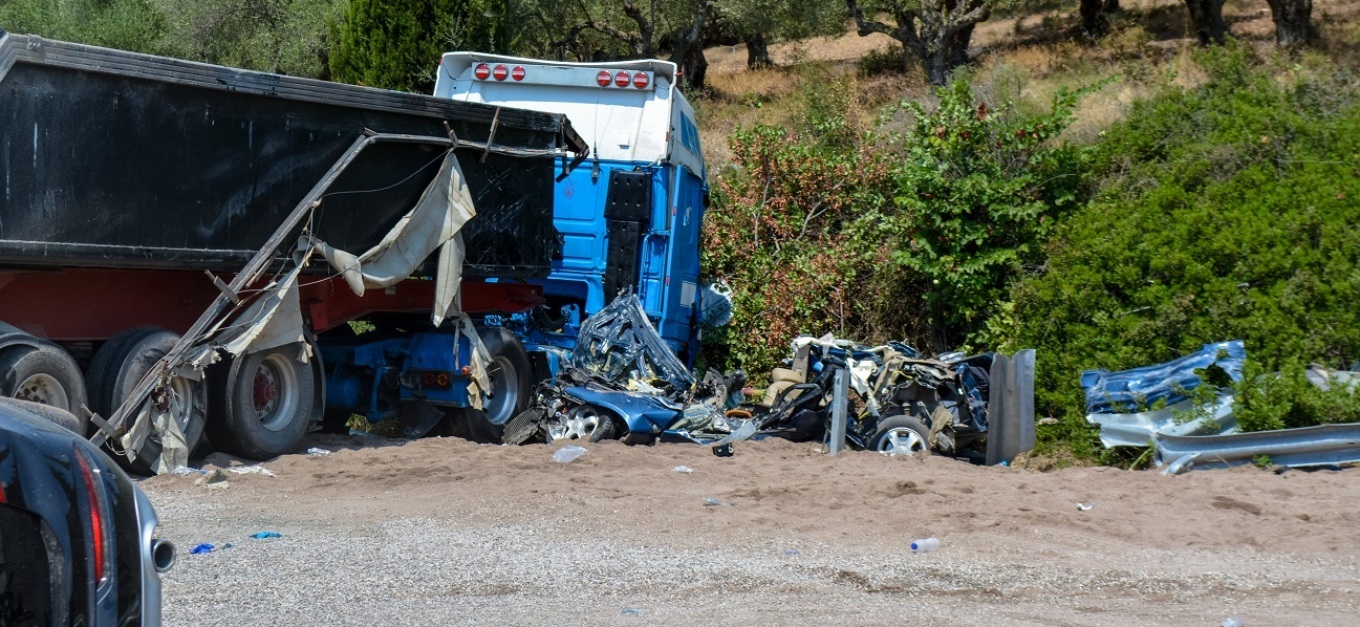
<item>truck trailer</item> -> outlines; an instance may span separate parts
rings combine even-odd
[[[56,406],[91,419],[90,433],[120,439],[134,423],[100,427],[217,301],[227,302],[216,314],[241,312],[268,292],[304,236],[340,251],[373,249],[412,213],[450,161],[477,214],[462,230],[460,312],[513,314],[541,302],[541,289],[523,281],[548,275],[561,246],[552,221],[553,181],[586,147],[564,116],[247,71],[0,32],[0,378],[0,393]],[[414,278],[358,295],[335,268],[312,260],[300,269],[295,306],[306,327],[301,340],[231,356],[200,370],[162,371],[147,404],[172,416],[188,450],[207,428],[217,449],[261,459],[292,450],[311,423],[325,415],[325,370],[317,337],[354,320],[382,313],[429,317],[436,293],[434,258],[411,270]],[[149,471],[161,453],[158,429],[124,452],[135,470]],[[428,323],[420,330],[458,338],[457,330]],[[255,274],[243,282],[242,265],[256,261]],[[462,335],[463,351],[475,342]]]

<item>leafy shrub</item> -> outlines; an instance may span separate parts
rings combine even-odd
[[[1231,47],[1199,53],[1209,79],[1200,88],[1176,90],[1135,105],[1127,121],[1110,130],[1095,156],[1101,185],[1096,200],[1067,220],[1047,246],[1047,263],[1015,288],[1012,344],[1037,347],[1042,355],[1036,388],[1039,411],[1062,419],[1049,437],[1074,438],[1080,455],[1092,437],[1081,416],[1080,370],[1093,367],[1120,369],[1168,360],[1211,341],[1241,338],[1262,373],[1293,363],[1319,361],[1332,366],[1348,365],[1360,352],[1360,230],[1360,112],[1353,83],[1345,79],[1299,79],[1292,85],[1279,84],[1260,68],[1244,47]],[[1295,394],[1291,402],[1266,385],[1247,398],[1247,420],[1266,425],[1301,421],[1271,407],[1312,402]]]
[[[731,280],[736,304],[734,324],[706,342],[708,364],[739,365],[756,374],[765,371],[786,353],[789,341],[800,333],[832,333],[870,343],[901,338],[926,350],[943,350],[970,338],[988,338],[985,314],[1004,300],[1007,286],[1026,264],[1038,263],[1042,238],[1082,199],[1082,152],[1055,142],[1070,118],[1078,94],[1060,93],[1047,115],[1024,115],[1003,104],[980,103],[965,81],[939,91],[937,108],[904,102],[897,112],[908,118],[905,131],[889,131],[890,116],[867,128],[851,123],[848,78],[804,97],[802,124],[789,129],[758,125],[737,130],[730,139],[734,165],[719,181],[705,227],[704,272]]]

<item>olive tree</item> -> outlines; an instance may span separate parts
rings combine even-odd
[[[938,86],[946,85],[953,70],[967,63],[967,49],[976,25],[988,19],[996,0],[865,0],[845,0],[861,37],[880,32],[899,42],[903,49],[903,69],[914,59],[922,65],[929,83]],[[875,19],[878,14],[885,14],[892,20],[892,24]]]

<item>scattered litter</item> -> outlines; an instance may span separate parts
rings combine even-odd
[[[1059,419],[1052,417],[1046,417],[1038,420],[1037,423],[1039,425],[1046,426],[1050,426],[1059,424]]]
[[[580,446],[570,445],[557,450],[553,455],[553,461],[561,463],[567,463],[572,462],[586,453],[588,450]]]
[[[224,551],[230,549],[235,548],[235,545],[231,543],[225,543],[220,549]]]
[[[800,554],[800,550],[791,548],[784,551],[784,555],[789,556],[795,556]]]
[[[210,543],[202,543],[195,546],[190,550],[190,554],[194,555],[210,553],[214,550],[215,546]]]
[[[704,501],[705,506],[734,506],[737,505],[733,502],[727,502],[712,498],[705,498]]]
[[[622,610],[621,615],[628,616],[643,616],[644,612],[641,610],[633,608],[626,608]]]
[[[196,474],[201,474],[204,472],[187,466],[178,466],[171,471],[171,475],[180,476]]]
[[[673,472],[685,474],[690,474],[695,471],[691,468],[684,465],[680,465],[673,468]]]
[[[313,456],[325,456],[330,455],[332,451],[327,450],[316,447],[311,448],[307,449],[306,454]]]
[[[727,443],[722,445],[713,447],[712,451],[715,456],[722,457],[733,457],[733,448],[731,443]]]
[[[937,538],[932,537],[916,540],[911,543],[911,550],[916,553],[921,553],[932,552],[938,550],[940,546],[940,542]]]
[[[1093,502],[1085,504],[1078,502],[1076,504],[1078,511],[1089,511],[1095,508],[1095,503]]]
[[[251,535],[250,537],[259,540],[259,539],[276,538],[281,538],[282,534],[278,532],[272,531],[261,531]]]
[[[229,487],[226,475],[217,469],[206,472],[195,481],[195,485],[201,485],[211,489],[225,489]]]
[[[237,474],[259,474],[272,477],[277,477],[276,473],[260,465],[252,465],[250,466],[242,466],[232,467],[228,469],[231,472]]]
[[[1221,627],[1244,627],[1245,623],[1239,618],[1235,617],[1229,617],[1222,622]]]

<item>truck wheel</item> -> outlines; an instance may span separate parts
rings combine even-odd
[[[505,425],[524,411],[531,395],[531,368],[527,354],[520,341],[512,332],[500,327],[483,327],[478,329],[479,335],[492,360],[487,372],[491,387],[490,395],[483,399],[483,410],[468,408],[445,408],[445,417],[429,434],[438,436],[463,438],[479,443],[502,444]]]
[[[312,367],[296,359],[303,349],[300,342],[237,357],[227,366],[210,373],[210,409],[208,425],[209,438],[217,449],[254,460],[267,460],[289,452],[295,448],[305,434],[313,413],[316,383]]]
[[[0,395],[52,406],[80,416],[81,408],[88,403],[85,383],[78,365],[63,349],[54,345],[43,344],[38,346],[13,346],[0,352]]]
[[[870,441],[870,449],[881,452],[895,451],[909,455],[929,452],[929,430],[917,418],[901,415],[895,415],[887,418],[880,422],[874,437]]]
[[[144,328],[125,331],[111,338],[95,354],[89,370],[89,383],[91,390],[91,408],[106,419],[120,406],[144,376],[179,341],[179,335],[163,329]],[[155,391],[149,399],[159,410],[168,412],[176,422],[184,438],[187,450],[191,453],[201,440],[207,418],[207,390],[205,384],[181,377],[173,377],[168,387]],[[131,460],[122,454],[113,456],[135,473],[149,476],[162,452],[162,437],[154,429]]]
[[[488,373],[491,385],[491,393],[484,400],[485,419],[493,425],[502,426],[525,409],[531,390],[531,368],[527,353],[518,338],[511,331],[498,327],[484,327],[477,330],[492,360]]]

